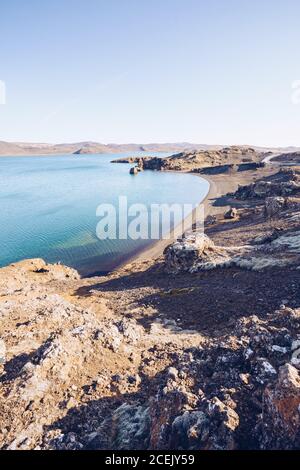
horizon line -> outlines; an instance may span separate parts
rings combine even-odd
[[[185,141],[160,141],[138,142],[119,142],[121,143],[113,142],[107,142],[107,143],[99,141],[91,140],[65,141],[53,141],[55,142],[47,141],[39,141],[9,140],[4,140],[0,139],[0,142],[8,144],[23,145],[49,145],[47,146],[64,145],[91,144],[107,146],[118,146],[133,145],[137,146],[158,145],[182,145],[197,146],[220,147],[246,147],[273,148],[299,148],[300,150],[300,145],[289,144],[281,145],[277,145],[238,143],[228,143],[224,144],[214,143],[215,144],[194,142],[183,140]]]

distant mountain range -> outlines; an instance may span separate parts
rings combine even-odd
[[[93,142],[64,143],[60,144],[10,142],[0,141],[0,156],[47,155],[74,154],[102,154],[106,153],[113,154],[129,152],[163,152],[174,153],[195,150],[219,150],[224,146],[216,145],[194,144],[186,142],[176,143],[161,143],[139,144],[104,144]],[[271,148],[257,147],[253,146],[254,150],[266,152],[270,151],[278,153],[283,152],[295,152],[300,150],[300,147],[289,147]]]

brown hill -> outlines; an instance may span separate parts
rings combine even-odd
[[[215,151],[216,153],[222,149],[222,146],[218,145],[195,144],[186,142],[172,143],[126,144],[104,144],[90,141],[82,142],[53,144],[43,143],[36,143],[12,142],[0,141],[0,156],[45,155],[76,154],[96,154],[109,153],[113,154],[131,152],[147,152],[151,153],[162,152],[177,154],[178,153],[190,153],[191,157],[196,152],[202,152]],[[272,148],[252,147],[256,152],[265,152],[269,151],[277,153],[296,151],[300,149],[290,147],[284,148]],[[234,146],[226,148],[233,149],[247,149],[247,146]],[[202,154],[201,159],[205,156]],[[176,156],[177,160],[180,157]]]

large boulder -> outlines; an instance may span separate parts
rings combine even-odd
[[[226,405],[219,399],[215,397],[210,400],[193,394],[187,390],[184,386],[174,382],[169,383],[151,400],[150,405],[151,426],[150,431],[150,449],[177,449],[179,448],[187,450],[232,450],[236,448],[235,433],[239,425],[239,416],[232,408]]]
[[[261,180],[263,181],[259,181],[253,184],[253,192],[254,196],[259,197],[265,197],[272,193],[273,187],[272,183],[269,181],[265,181]]]
[[[285,198],[281,197],[277,196],[279,197],[267,197],[265,201],[265,215],[267,218],[271,218],[275,216],[280,213],[280,211],[284,209],[286,203]]]
[[[134,449],[139,450],[147,449],[149,444],[150,432],[150,423],[149,408],[138,405],[131,405],[124,403],[112,414],[111,421],[109,424],[112,432],[111,441],[115,449],[124,450],[130,450]]]
[[[224,218],[227,219],[236,219],[238,216],[238,212],[236,208],[230,208],[226,213],[225,211]]]
[[[203,407],[203,411],[187,411],[175,418],[172,424],[170,435],[171,440],[170,445],[171,448],[177,448],[182,447],[189,450],[233,450],[236,448],[235,433],[239,425],[239,416],[232,408],[226,405],[216,397],[206,402]]]
[[[199,258],[207,255],[211,251],[213,251],[215,246],[213,241],[209,237],[204,234],[198,234],[190,237],[182,241],[178,241],[171,245],[166,248],[164,252],[165,258],[166,270],[171,273],[173,272],[188,271]]]
[[[263,401],[264,402],[262,420],[263,425],[262,434],[262,445],[264,449],[299,449],[300,445],[300,378],[298,370],[290,364],[286,364],[279,369],[277,381],[273,384],[268,386],[265,391]]]
[[[139,172],[137,167],[131,167],[129,172],[131,175],[135,175]]]

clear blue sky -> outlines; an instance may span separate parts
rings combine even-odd
[[[300,106],[292,103],[292,82],[300,79],[300,0],[294,0],[46,0],[0,0],[0,79],[6,82],[7,104],[0,106],[0,140],[58,142],[92,140],[104,142],[151,142],[184,141],[214,144],[300,145]]]

